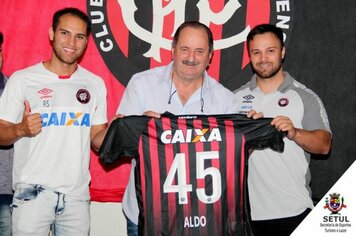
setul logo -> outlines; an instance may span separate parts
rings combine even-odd
[[[284,32],[285,44],[287,45],[292,30],[294,5],[292,0],[247,0],[243,1],[233,0],[201,0],[197,1],[179,0],[147,0],[143,1],[125,0],[87,0],[87,10],[92,23],[93,36],[98,49],[106,64],[112,73],[123,85],[127,84],[133,74],[157,66],[167,64],[171,59],[170,49],[174,33],[181,23],[187,20],[197,20],[209,26],[214,36],[214,56],[209,69],[209,74],[216,78],[220,78],[220,82],[230,89],[234,89],[238,87],[237,79],[241,81],[251,76],[251,71],[248,67],[249,61],[245,43],[246,37],[253,26],[262,23],[270,23],[282,28]]]
[[[171,130],[167,130],[162,133],[161,138],[162,143],[166,144],[183,143],[207,142],[218,141],[218,142],[222,141],[220,131],[218,128],[213,128],[212,130],[206,129],[189,129],[185,130],[185,132],[182,130],[177,130],[173,131]]]
[[[340,194],[336,193],[331,193],[333,194],[329,194],[330,198],[330,201],[328,197],[327,197],[325,201],[326,203],[324,207],[325,209],[329,209],[331,212],[331,214],[338,214],[338,213],[342,208],[346,208],[346,206],[344,203],[344,197],[341,197],[340,199]]]

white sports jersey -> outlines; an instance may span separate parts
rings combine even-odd
[[[107,123],[106,106],[106,89],[103,80],[80,66],[68,79],[59,79],[57,75],[45,69],[42,62],[23,70],[16,72],[9,80],[0,101],[0,119],[15,123],[21,122],[24,110],[24,101],[28,101],[31,107],[31,113],[40,113],[42,118],[42,132],[33,138],[22,138],[15,143],[13,178],[13,187],[18,183],[39,184],[63,193],[72,195],[82,199],[89,199],[88,187],[90,180],[89,166],[90,152],[90,126]]]
[[[310,180],[309,165],[310,155],[306,152],[298,145],[294,142],[284,137],[285,149],[283,153],[279,153],[269,149],[263,150],[255,150],[251,155],[249,159],[248,184],[251,209],[251,215],[253,220],[263,220],[288,217],[297,215],[301,213],[307,208],[313,208],[311,193],[309,186]],[[252,109],[258,112],[263,112],[265,117],[273,118],[277,116],[286,116],[290,118],[296,128],[302,128],[306,130],[311,130],[324,129],[331,133],[326,112],[324,107],[320,99],[314,92],[295,80],[285,71],[285,79],[282,85],[274,92],[266,95],[257,87],[255,74],[252,80],[239,89],[235,91],[235,97],[239,106],[239,113],[242,114],[247,112]]]

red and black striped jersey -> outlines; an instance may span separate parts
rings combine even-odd
[[[142,116],[130,116],[120,119],[116,119],[110,126],[100,151],[100,159],[106,165],[110,164],[123,157],[131,157],[136,159],[135,176],[136,195],[140,212],[139,219],[139,235],[248,235],[252,234],[250,230],[246,180],[247,150],[251,148],[259,149],[268,147],[281,152],[284,146],[283,140],[283,134],[270,125],[271,119],[266,118],[255,120],[249,119],[242,115],[203,115],[177,116],[166,114],[159,119]]]

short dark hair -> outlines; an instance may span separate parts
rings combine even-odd
[[[214,44],[212,33],[210,29],[206,25],[201,23],[197,21],[186,21],[179,26],[175,33],[172,44],[172,47],[175,48],[179,39],[180,34],[183,29],[188,27],[198,29],[202,29],[206,31],[208,38],[209,50],[210,54],[213,50],[213,42]]]
[[[271,33],[275,35],[280,42],[282,48],[284,47],[283,34],[283,33],[282,29],[271,24],[261,24],[256,26],[255,26],[249,33],[247,36],[247,47],[249,50],[249,43],[252,39],[253,41],[254,36],[261,34],[267,33]]]
[[[53,31],[56,31],[57,27],[58,27],[60,18],[64,15],[69,14],[77,17],[85,22],[87,26],[87,35],[91,34],[90,33],[90,30],[91,24],[87,14],[80,10],[76,8],[72,8],[68,7],[70,8],[64,8],[55,12],[53,16],[52,25]]]
[[[0,47],[2,45],[3,41],[3,35],[1,31],[0,33]]]

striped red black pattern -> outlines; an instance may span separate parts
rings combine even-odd
[[[271,119],[251,120],[242,115],[231,115],[191,116],[181,117],[170,115],[166,115],[159,119],[140,116],[133,116],[115,120],[110,126],[100,151],[100,158],[103,163],[108,165],[123,157],[132,157],[136,159],[135,176],[136,195],[140,211],[139,220],[139,235],[251,235],[249,221],[246,173],[247,168],[247,148],[253,148],[257,149],[269,147],[277,151],[282,151],[284,146],[283,135],[270,125]]]
[[[144,229],[145,235],[234,235],[244,222],[244,199],[245,163],[244,140],[241,129],[238,128],[237,123],[232,120],[219,119],[215,117],[205,117],[201,119],[174,119],[166,117],[160,119],[151,119],[141,136],[139,147],[139,159],[137,163],[136,174],[139,178],[137,196],[142,196],[139,200],[139,206],[142,211],[140,227]],[[164,183],[167,178],[167,174],[171,169],[174,158],[178,154],[184,154],[184,166],[179,166],[185,170],[186,183],[192,186],[191,191],[187,192],[188,199],[186,204],[180,204],[178,192],[164,193]],[[208,175],[203,179],[197,176],[197,153],[216,151],[219,158],[204,160],[204,171],[212,167],[215,174],[220,175],[221,194],[218,200],[212,203],[203,203],[197,195],[197,190],[202,189],[209,196],[214,191],[212,181],[215,175]],[[202,141],[167,144],[160,142],[163,131],[170,130],[174,133],[181,129],[183,134],[187,134],[187,130],[208,130],[203,139],[208,139],[209,133],[213,128],[217,128],[221,136],[221,141],[201,142]],[[179,185],[177,173],[175,173],[175,185]]]

